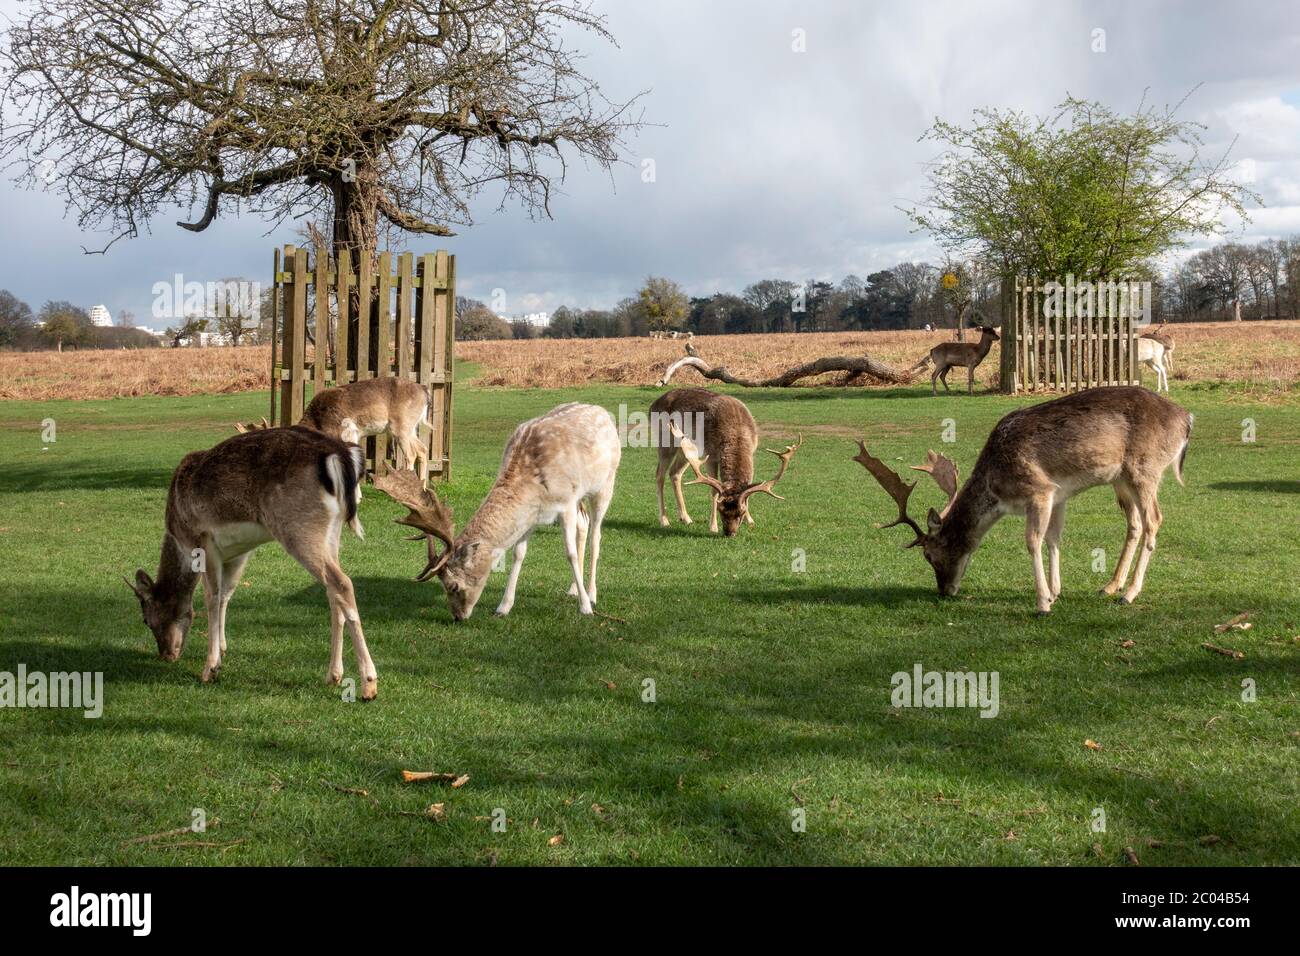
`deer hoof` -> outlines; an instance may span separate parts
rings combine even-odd
[[[367,679],[360,699],[366,702],[376,699],[377,695],[377,678]]]
[[[1116,598],[1116,603],[1122,605],[1130,605],[1133,603],[1131,598],[1125,595],[1122,595]]]
[[[336,673],[327,673],[325,680],[326,686],[336,686],[342,683],[343,676],[343,672]]]
[[[214,683],[219,679],[220,667],[215,667],[205,666],[201,679],[202,683]]]
[[[1041,608],[1036,611],[1036,616],[1040,618],[1047,617],[1051,614],[1050,607],[1046,609],[1041,609]]]

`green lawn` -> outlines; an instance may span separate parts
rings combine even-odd
[[[344,538],[343,565],[352,575],[381,684],[375,704],[346,703],[324,683],[329,629],[323,591],[274,544],[255,555],[229,613],[229,653],[218,685],[200,684],[205,638],[201,611],[182,661],[164,664],[120,575],[155,566],[169,475],[182,454],[228,436],[231,422],[263,414],[266,395],[0,404],[0,670],[103,671],[107,703],[98,721],[64,710],[0,709],[0,863],[13,864],[612,864],[1124,864],[1128,846],[1147,864],[1300,864],[1300,600],[1296,597],[1299,404],[1257,405],[1233,390],[1177,389],[1172,397],[1197,413],[1185,488],[1168,479],[1160,498],[1166,519],[1143,596],[1130,608],[1099,597],[1094,548],[1114,567],[1124,524],[1108,488],[1072,501],[1063,551],[1064,594],[1050,618],[1037,620],[1021,519],[1004,520],[982,545],[957,600],[937,598],[932,574],[900,528],[876,530],[893,507],[852,458],[854,434],[899,468],[942,448],[968,473],[992,424],[1021,401],[990,395],[933,399],[920,388],[894,392],[822,389],[743,392],[772,445],[802,428],[808,438],[780,489],[787,501],[758,500],[756,525],[730,540],[709,536],[703,489],[687,489],[696,525],[660,529],[655,514],[653,450],[628,449],[606,529],[597,619],[579,618],[557,527],[535,535],[510,618],[492,616],[505,576],[495,573],[472,621],[453,626],[439,585],[412,582],[424,551],[391,522],[400,509],[372,489],[360,507],[368,539]],[[491,484],[504,442],[517,423],[567,399],[645,410],[657,390],[605,387],[554,392],[463,389],[456,396],[455,479],[447,490],[462,524]],[[892,709],[890,676],[920,663],[927,670],[998,671],[1001,713],[985,720],[973,709]],[[221,822],[202,836],[124,842],[189,824],[195,807]],[[467,786],[401,783],[401,769],[469,773]],[[1214,637],[1212,625],[1249,610],[1254,628]],[[1241,662],[1201,649],[1207,639],[1245,652]],[[39,422],[55,418],[58,441],[43,446]],[[938,487],[922,483],[915,504],[938,503]],[[939,442],[946,418],[956,420],[956,444]],[[443,820],[414,815],[436,802],[446,804]],[[807,832],[793,832],[791,810],[803,807]],[[1242,679],[1255,681],[1257,701],[1242,701]],[[1241,441],[1246,417],[1256,421],[1257,441]],[[491,830],[496,807],[510,820],[504,833]],[[1096,807],[1105,810],[1106,832],[1090,829]],[[793,549],[806,553],[806,572],[792,571]],[[645,679],[655,681],[656,703],[642,702]]]

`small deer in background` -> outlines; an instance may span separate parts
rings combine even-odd
[[[322,391],[312,398],[298,424],[353,444],[359,444],[364,437],[387,432],[394,441],[399,466],[419,470],[423,478],[428,478],[428,450],[419,433],[420,425],[427,423],[430,399],[427,388],[422,383],[391,376],[366,379]],[[235,424],[240,433],[269,427],[264,417],[260,425]]]
[[[167,499],[165,529],[156,581],[141,568],[127,584],[139,599],[146,623],[154,635],[160,656],[168,662],[179,659],[193,619],[193,593],[199,578],[203,580],[209,643],[202,681],[216,680],[226,651],[226,611],[252,550],[274,539],[326,589],[331,619],[331,647],[327,681],[335,685],[343,679],[342,649],[344,627],[350,632],[362,683],[362,700],[371,700],[377,695],[377,675],[365,642],[351,580],[338,563],[340,532],[345,523],[360,537],[362,532],[356,513],[364,459],[361,449],[311,429],[296,426],[252,431],[183,457],[174,474]]]
[[[950,391],[945,377],[953,367],[965,366],[968,370],[968,394],[973,394],[973,385],[975,369],[985,358],[990,350],[993,342],[999,341],[999,336],[995,328],[988,326],[979,326],[981,337],[977,343],[953,342],[942,343],[936,346],[909,371],[914,372],[920,371],[928,364],[934,364],[934,370],[931,377],[932,387],[932,394],[937,394],[936,380],[943,382],[946,391]]]
[[[1192,415],[1171,401],[1137,386],[1091,389],[1012,412],[997,424],[980,454],[970,477],[958,492],[958,471],[951,459],[930,452],[927,464],[915,467],[932,475],[949,497],[942,512],[929,509],[925,531],[907,513],[907,501],[916,483],[906,483],[860,443],[856,458],[898,504],[898,517],[884,528],[906,523],[916,535],[908,547],[920,546],[935,573],[940,594],[955,596],[970,560],[987,531],[1007,513],[1026,516],[1026,544],[1033,559],[1038,614],[1047,614],[1060,593],[1059,545],[1068,499],[1088,487],[1111,484],[1128,524],[1127,538],[1114,574],[1101,593],[1112,595],[1122,590],[1121,603],[1131,603],[1140,594],[1162,520],[1157,496],[1164,471],[1171,465],[1179,484],[1192,429]],[[1124,588],[1140,540],[1143,547],[1130,586]],[[1050,579],[1043,566],[1042,545],[1045,539],[1049,549]]]
[[[468,525],[456,536],[451,510],[426,489],[423,482],[411,471],[390,472],[374,480],[375,487],[409,509],[409,514],[397,521],[422,531],[428,545],[428,562],[416,580],[438,577],[446,592],[454,620],[470,618],[495,562],[513,546],[514,559],[497,613],[504,616],[513,608],[518,578],[533,528],[560,520],[574,579],[568,594],[578,596],[581,614],[592,615],[597,593],[596,573],[600,554],[602,522],[612,497],[621,454],[619,435],[609,411],[591,404],[567,403],[520,425],[507,444],[497,479]],[[582,580],[588,532],[591,539],[590,575],[585,587]]]
[[[781,460],[776,477],[755,483],[753,456],[758,447],[758,429],[752,415],[743,403],[733,397],[698,388],[682,388],[666,392],[650,406],[651,423],[658,450],[657,484],[660,522],[665,527],[669,524],[664,505],[664,478],[671,475],[681,522],[692,523],[684,502],[682,479],[685,469],[690,466],[697,477],[687,484],[705,484],[713,491],[710,532],[718,532],[718,516],[721,511],[724,534],[729,537],[736,534],[741,522],[754,523],[748,501],[755,494],[762,493],[781,499],[772,489],[783,476],[790,461],[802,443],[802,438],[783,452],[769,451]],[[686,414],[699,422],[704,444],[704,457],[693,440],[685,439],[678,425]]]
[[[1169,392],[1168,376],[1172,371],[1172,357],[1175,347],[1174,339],[1165,330],[1163,321],[1159,326],[1142,334],[1137,341],[1139,362],[1151,368],[1157,375],[1156,391],[1160,391],[1162,383],[1164,392]]]

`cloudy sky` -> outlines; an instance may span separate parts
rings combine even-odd
[[[612,176],[574,165],[548,220],[533,222],[517,207],[497,211],[498,197],[483,197],[474,225],[439,243],[457,255],[460,293],[486,299],[502,288],[510,315],[568,305],[606,308],[634,290],[647,273],[673,277],[694,295],[737,289],[763,277],[837,279],[936,254],[927,237],[913,233],[899,208],[924,197],[924,165],[937,148],[917,140],[935,117],[962,122],[983,105],[1046,112],[1070,93],[1130,113],[1143,97],[1159,105],[1176,102],[1200,83],[1178,115],[1207,124],[1207,153],[1218,155],[1236,138],[1232,156],[1252,162],[1256,190],[1265,200],[1241,233],[1247,240],[1300,233],[1300,21],[1294,0],[1270,2],[938,2],[723,0],[605,0],[599,4],[621,46],[614,48],[587,41],[589,71],[615,100],[645,89],[646,129],[628,144],[628,164]],[[58,196],[17,190],[6,178],[0,186],[6,240],[0,283],[34,305],[53,298],[130,310],[147,325],[154,283],[181,272],[186,280],[268,276],[273,246],[297,240],[289,225],[267,235],[267,222],[223,218],[201,235],[179,230],[172,215],[155,221],[152,234],[116,244],[106,256],[83,256],[81,248],[103,245],[65,219]],[[0,17],[21,16],[19,0],[0,0]],[[654,159],[655,182],[642,182],[641,162]],[[1104,30],[1105,52],[1094,52],[1096,30]],[[805,36],[806,51],[793,50],[796,30]],[[410,248],[433,248],[434,242],[420,238]]]

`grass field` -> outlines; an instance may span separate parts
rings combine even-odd
[[[803,431],[808,439],[781,487],[787,501],[759,501],[756,526],[727,541],[709,536],[702,489],[687,489],[697,524],[660,529],[655,518],[653,450],[627,450],[605,536],[598,618],[578,616],[557,527],[535,535],[511,617],[492,617],[505,575],[496,573],[471,621],[453,626],[439,586],[412,583],[423,551],[390,522],[400,509],[372,490],[360,507],[368,539],[344,538],[343,564],[352,576],[381,683],[376,703],[344,703],[323,681],[329,647],[324,593],[274,544],[256,554],[229,613],[229,653],[218,685],[200,685],[204,642],[202,611],[180,663],[163,664],[120,575],[156,563],[168,477],[182,454],[229,436],[231,422],[264,413],[265,394],[0,403],[0,670],[103,671],[107,703],[98,721],[67,710],[0,710],[0,864],[1018,864],[1129,865],[1126,846],[1145,864],[1300,864],[1300,605],[1296,584],[1300,405],[1290,399],[1258,405],[1239,390],[1175,383],[1174,397],[1197,414],[1185,488],[1168,479],[1160,497],[1166,518],[1144,595],[1130,608],[1099,598],[1094,548],[1113,566],[1124,524],[1107,488],[1073,500],[1063,548],[1064,593],[1050,619],[1035,619],[1031,573],[1019,518],[998,524],[976,557],[958,599],[938,599],[931,572],[898,529],[875,530],[891,506],[851,457],[857,435],[899,469],[942,447],[968,472],[992,424],[1024,400],[988,395],[931,399],[927,389],[745,391],[770,445]],[[491,484],[504,442],[516,423],[567,399],[645,410],[658,389],[602,385],[560,390],[459,389],[452,503],[462,524]],[[892,709],[891,674],[923,668],[999,672],[1000,714],[983,720],[974,709]],[[402,783],[401,769],[470,774],[468,785]],[[188,825],[196,808],[221,821],[205,833],[130,841]],[[1212,625],[1249,610],[1253,629],[1214,636]],[[1244,652],[1240,661],[1201,649],[1206,640]],[[956,444],[939,444],[943,419],[956,420]],[[57,442],[42,444],[40,421],[56,419]],[[937,503],[937,487],[920,485],[916,503]],[[806,832],[792,832],[792,809],[806,813]],[[1255,420],[1256,441],[1242,442],[1243,418]],[[1093,832],[1094,808],[1105,811],[1106,832]],[[432,803],[445,804],[440,821],[420,815]],[[806,571],[791,570],[794,549],[806,553]],[[1242,701],[1244,678],[1256,685],[1257,701]],[[497,807],[509,821],[504,833],[490,826]],[[656,702],[641,700],[646,678],[654,680]]]

